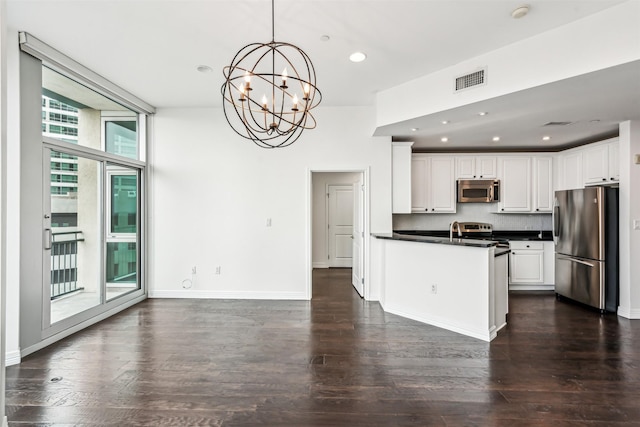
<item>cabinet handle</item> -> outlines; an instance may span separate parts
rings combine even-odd
[[[536,208],[536,211],[539,211],[539,208]]]
[[[527,248],[530,248],[530,245],[526,245]]]
[[[611,177],[610,180],[613,181],[616,179],[613,177]]]
[[[432,208],[431,211],[435,211],[435,208]]]
[[[602,178],[603,181],[606,181],[606,178]]]
[[[502,208],[501,211],[504,211],[504,208]]]
[[[476,178],[476,175],[474,175],[473,178]]]

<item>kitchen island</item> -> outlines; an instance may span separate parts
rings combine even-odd
[[[496,248],[497,242],[484,240],[463,239],[433,236],[409,235],[396,233],[374,234],[381,274],[381,289],[380,302],[385,311],[486,341],[491,341],[505,325],[508,308],[507,258],[508,248]]]

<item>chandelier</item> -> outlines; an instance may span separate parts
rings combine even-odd
[[[308,55],[301,49],[290,43],[275,41],[274,0],[272,0],[272,40],[268,43],[253,43],[245,46],[235,55],[230,65],[222,69],[226,82],[222,85],[223,107],[226,120],[236,133],[264,148],[280,148],[289,146],[299,138],[303,130],[316,128],[316,121],[310,111],[321,102],[321,94],[316,85],[315,69]]]

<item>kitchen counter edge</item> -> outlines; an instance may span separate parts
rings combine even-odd
[[[372,236],[378,238],[383,239],[403,241],[407,241],[423,243],[440,244],[472,247],[489,248],[497,245],[499,242],[493,241],[455,238],[451,240],[447,237],[440,237],[417,235],[411,235],[396,233],[371,233]]]

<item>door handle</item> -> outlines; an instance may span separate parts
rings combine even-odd
[[[52,246],[52,234],[51,229],[48,228],[44,230],[43,237],[43,242],[44,250],[50,250]]]
[[[349,237],[353,240],[354,239],[354,235],[353,234]]]

